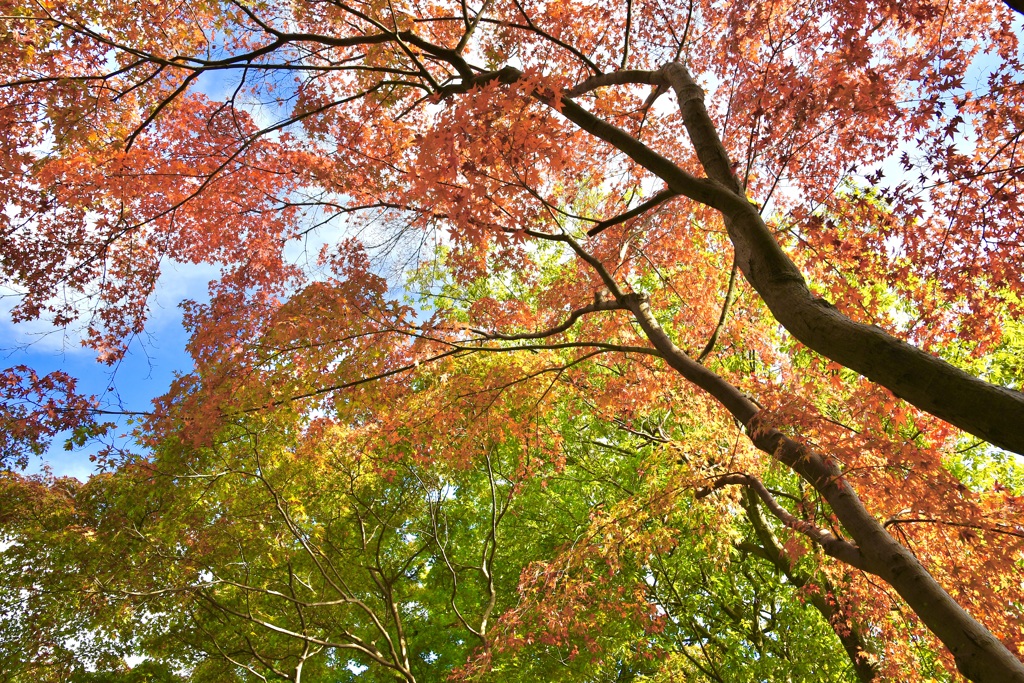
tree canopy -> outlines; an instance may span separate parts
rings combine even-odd
[[[228,1],[120,3],[0,1],[1,261],[15,322],[41,318],[78,331],[101,362],[114,366],[145,328],[158,277],[170,262],[217,266],[206,299],[182,303],[194,368],[131,422],[131,444],[109,445],[123,426],[69,374],[18,366],[3,371],[1,642],[13,680],[225,680],[863,680],[1024,681],[1024,474],[1024,337],[1022,297],[1024,83],[1017,16],[998,2],[610,2]],[[58,436],[94,447],[102,470],[86,482],[16,472]]]

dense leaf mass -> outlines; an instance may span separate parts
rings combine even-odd
[[[485,0],[478,4],[406,0],[105,2],[0,0],[0,264],[14,322],[41,319],[69,331],[112,367],[144,333],[158,279],[171,263],[216,269],[207,298],[182,303],[193,367],[130,424],[130,445],[114,440],[109,405],[78,392],[75,377],[19,366],[0,372],[0,666],[15,680],[607,681],[926,680],[1024,681],[1024,473],[1024,330],[1022,319],[1024,74],[1020,20],[1001,2],[782,1],[778,2]],[[57,436],[94,448],[102,469],[87,482],[18,473]]]

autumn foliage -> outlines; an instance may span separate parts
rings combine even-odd
[[[1019,21],[1001,2],[544,2],[488,0],[479,5],[429,2],[0,2],[0,261],[16,321],[42,319],[74,331],[109,366],[143,333],[157,282],[168,263],[217,266],[207,297],[182,303],[193,365],[131,427],[131,444],[110,447],[114,419],[68,375],[15,367],[0,373],[2,475],[0,633],[15,680],[61,680],[101,673],[175,680],[636,680],[1024,680],[1024,474],[1024,336],[1022,298],[1024,84]],[[14,472],[65,433],[73,444],[93,443],[104,469],[86,483]]]

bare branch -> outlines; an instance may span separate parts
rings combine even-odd
[[[667,83],[662,70],[620,70],[591,77],[575,86],[564,94],[568,97],[576,97],[601,87],[626,84],[640,84],[660,86]]]
[[[996,523],[991,525],[986,525],[930,518],[905,518],[893,517],[884,522],[883,526],[887,528],[891,526],[898,526],[904,524],[913,524],[918,523],[942,525],[988,532],[1012,536],[1020,538],[1024,538],[1024,531],[1011,527],[1008,525]]]
[[[671,199],[678,196],[678,193],[669,189],[664,189],[656,194],[647,201],[615,217],[600,222],[589,230],[586,235],[593,237],[610,227],[627,221],[650,210]]]
[[[582,317],[587,314],[600,311],[625,310],[625,306],[611,298],[605,299],[595,297],[594,303],[579,309],[573,310],[566,321],[554,327],[539,332],[515,334],[505,334],[475,329],[470,330],[486,339],[510,341],[534,339],[541,339],[559,334],[569,329]]]
[[[455,54],[461,54],[468,44],[477,27],[489,8],[492,0],[485,0],[480,10],[475,15],[471,22],[469,22],[465,31],[458,44],[454,49]]]
[[[738,266],[734,257],[726,292],[720,316],[717,324],[704,348],[697,358],[697,362],[703,363],[713,350],[716,343],[725,325],[734,294],[736,278]]]

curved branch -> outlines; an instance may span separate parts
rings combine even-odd
[[[1002,527],[1008,527],[1009,525],[995,523],[991,526],[987,526],[969,523],[930,518],[901,518],[895,517],[887,520],[883,525],[886,528],[907,524],[921,523],[955,527],[1006,535],[1024,539],[1024,532]]]
[[[445,526],[445,539],[442,543],[442,533],[438,523],[438,517],[441,511],[443,497],[439,495],[436,501],[427,496],[429,514],[434,545],[437,549],[445,566],[448,570],[451,577],[451,588],[448,603],[460,624],[472,635],[479,639],[486,649],[488,643],[484,632],[473,627],[459,608],[457,602],[459,583],[459,576],[455,565],[449,557],[447,550],[448,544],[448,537],[447,526]],[[421,484],[427,489],[426,485],[421,479]]]
[[[545,338],[559,334],[569,329],[582,317],[587,314],[599,311],[623,310],[627,307],[611,298],[601,298],[595,294],[595,300],[593,304],[572,311],[566,321],[554,327],[539,332],[515,334],[504,334],[476,329],[470,330],[488,340],[494,340],[513,341]]]
[[[686,127],[702,165],[718,187],[730,188],[717,196],[740,269],[780,323],[803,344],[883,386],[910,403],[1001,448],[1024,454],[1024,393],[987,383],[875,327],[850,320],[825,300],[813,297],[799,269],[782,249],[755,208],[743,195],[730,169],[730,161],[704,105],[703,92],[680,63],[667,64],[664,71],[676,93]]]
[[[213,608],[219,610],[270,631],[308,643],[343,650],[354,650],[359,652],[385,667],[397,672],[410,683],[414,683],[411,672],[406,669],[398,662],[387,660],[372,643],[367,643],[353,634],[346,632],[340,633],[343,637],[348,638],[351,642],[341,642],[300,633],[277,625],[265,620],[232,608],[217,601],[211,596],[202,593],[198,595],[209,602]]]
[[[662,179],[672,191],[709,206],[724,211],[735,203],[735,195],[727,187],[711,179],[693,176],[628,133],[591,113],[566,96],[556,100],[552,96],[535,92],[535,97],[556,109],[565,117],[584,130],[612,145],[637,163]]]
[[[544,39],[571,53],[591,70],[596,74],[602,74],[601,69],[585,54],[574,46],[560,39],[538,27],[529,16],[520,0],[512,0],[516,7],[522,15],[526,23],[526,26],[504,21],[494,21],[495,24],[510,28],[515,28],[532,32]]]
[[[569,97],[576,97],[601,87],[614,85],[631,84],[661,85],[665,83],[664,74],[659,70],[622,70],[593,76],[576,85],[564,94]]]
[[[697,362],[703,363],[712,351],[725,325],[734,294],[736,278],[738,267],[734,257],[728,282],[726,295],[718,322],[701,353],[697,356]]]

